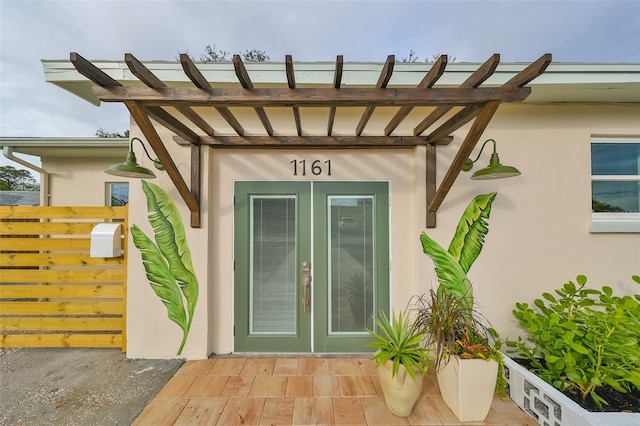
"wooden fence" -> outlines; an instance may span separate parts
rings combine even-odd
[[[127,237],[128,232],[127,207],[44,207],[0,206],[0,347],[117,347],[126,350],[125,316]],[[90,257],[90,234],[95,225],[105,222],[121,222],[123,255],[116,258]]]

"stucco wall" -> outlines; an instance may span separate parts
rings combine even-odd
[[[495,138],[502,163],[519,167],[523,175],[510,179],[472,182],[469,174],[461,173],[438,212],[437,227],[427,232],[444,246],[448,245],[462,211],[475,195],[495,191],[499,193],[494,203],[484,250],[469,273],[480,309],[504,337],[514,337],[519,333],[510,313],[516,301],[531,301],[545,291],[551,291],[579,274],[585,274],[594,285],[609,284],[623,291],[632,292],[630,275],[640,273],[640,236],[636,234],[590,234],[590,139],[592,135],[640,135],[640,107],[610,106],[554,106],[502,105],[481,139]],[[200,297],[194,321],[183,355],[188,358],[203,358],[212,353],[227,353],[233,350],[232,194],[234,180],[306,180],[302,177],[292,177],[291,159],[332,159],[332,180],[385,180],[391,183],[391,305],[397,309],[403,308],[411,295],[426,292],[436,281],[431,262],[421,251],[418,236],[425,229],[424,150],[255,150],[215,151],[203,147],[202,229],[188,227],[188,210],[166,175],[161,175],[155,182],[167,190],[178,204],[185,222],[195,268],[200,281]],[[166,310],[149,287],[136,249],[129,251],[128,357],[173,358],[181,337],[180,329],[167,319]],[[132,180],[131,189],[130,219],[150,235],[141,186]],[[437,148],[437,175],[440,182],[466,132],[460,131],[451,146]],[[163,131],[162,136],[187,182],[189,178],[189,149],[172,143],[170,135]],[[489,152],[485,151],[477,164],[482,167],[488,163]],[[132,136],[142,137],[132,123]]]
[[[140,252],[131,244],[128,261],[127,325],[127,356],[131,358],[177,358],[177,351],[182,338],[181,329],[173,322],[169,320],[165,306],[152,290],[146,277]],[[209,235],[209,214],[207,190],[209,180],[207,168],[208,149],[202,149],[203,171],[202,175],[203,189],[201,197],[201,228],[190,228],[190,212],[166,172],[154,172],[158,178],[150,181],[165,190],[176,205],[181,214],[187,242],[190,248],[193,266],[199,282],[199,295],[189,336],[180,357],[190,359],[203,359],[212,353],[211,329],[216,320],[216,314],[208,308],[209,290],[219,285],[209,281],[209,271],[214,267],[207,250]],[[149,223],[145,197],[140,180],[130,179],[129,224],[138,226],[150,239],[154,240],[154,233]],[[188,185],[190,181],[190,149],[173,143],[171,134],[159,128],[159,132],[172,156],[174,162]],[[152,169],[154,164],[138,155],[138,162],[145,167]],[[131,137],[138,137],[146,141],[143,135],[132,126]]]
[[[511,313],[516,301],[531,302],[545,291],[551,292],[579,274],[585,274],[593,286],[611,285],[619,291],[640,293],[629,277],[633,274],[640,274],[640,234],[590,234],[589,227],[591,216],[591,163],[590,144],[592,135],[640,135],[640,108],[625,106],[546,106],[502,105],[482,138],[494,138],[498,144],[498,153],[503,164],[516,166],[523,174],[515,178],[489,181],[473,181],[463,174],[458,178],[438,214],[438,227],[429,233],[444,246],[448,245],[460,215],[473,195],[497,190],[498,194],[493,206],[488,233],[483,251],[470,271],[476,297],[482,311],[504,337],[516,337],[518,329]],[[454,149],[438,149],[438,177],[442,177],[444,158],[451,159]],[[421,271],[430,281],[434,281],[432,269]],[[477,161],[480,168],[488,163],[488,154],[483,153],[484,161]]]
[[[102,173],[109,165],[122,163],[125,158],[126,152],[112,157],[104,157],[99,159],[91,158],[67,157],[51,157],[43,158],[42,168],[49,173],[49,191],[51,195],[49,204],[53,206],[102,206],[107,205],[107,182],[129,182],[128,179],[109,175]]]

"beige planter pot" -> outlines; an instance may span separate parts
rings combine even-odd
[[[389,410],[395,415],[401,417],[406,417],[410,415],[414,406],[421,394],[423,386],[423,376],[421,372],[414,370],[415,382],[411,377],[403,365],[400,365],[396,375],[392,377],[392,371],[393,363],[388,361],[377,368],[381,387],[382,388],[386,404]]]
[[[447,364],[440,369],[437,374],[438,383],[443,400],[454,413],[460,421],[482,421],[486,418],[492,403],[496,383],[499,363],[494,360],[487,361],[480,359],[461,359],[456,356],[452,356]]]

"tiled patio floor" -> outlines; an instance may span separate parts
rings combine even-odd
[[[303,425],[320,424],[363,425],[454,425],[460,423],[442,400],[434,376],[425,377],[424,392],[409,418],[395,417],[387,410],[373,361],[367,358],[314,358],[310,357],[256,358],[222,357],[207,360],[187,361],[136,420],[133,425]],[[498,425],[536,425],[535,421],[518,408],[512,400],[494,397],[492,408],[485,422],[463,424]]]

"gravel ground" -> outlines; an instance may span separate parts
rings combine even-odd
[[[130,425],[146,406],[152,400],[184,362],[183,360],[128,360],[120,350],[114,349],[39,348],[35,349],[0,349],[0,426],[75,425]]]

